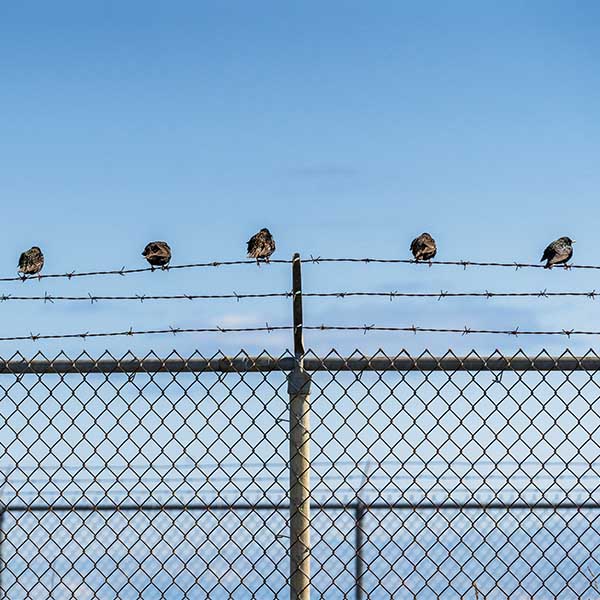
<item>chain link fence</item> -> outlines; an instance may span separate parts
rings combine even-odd
[[[303,480],[310,503],[310,586],[296,597],[369,599],[398,598],[562,599],[597,598],[596,574],[600,574],[598,474],[600,411],[599,357],[553,357],[406,356],[316,356],[308,352],[303,365],[311,380],[310,485]],[[290,401],[286,379],[297,363],[291,355],[249,357],[242,353],[235,356],[103,357],[12,359],[0,365],[1,495],[0,575],[3,599],[106,599],[290,598]]]

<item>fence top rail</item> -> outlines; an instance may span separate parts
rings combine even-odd
[[[495,355],[489,357],[448,355],[411,357],[407,355],[392,357],[378,355],[341,357],[337,356],[316,357],[309,354],[304,359],[304,369],[311,372],[343,372],[384,371],[400,372],[467,371],[472,372],[507,371],[600,371],[600,355],[581,356],[565,355],[554,357],[548,355],[536,356],[517,355],[512,357]],[[59,358],[55,359],[35,358],[31,359],[15,358],[0,361],[0,374],[27,374],[158,373],[235,373],[291,371],[296,363],[295,359],[291,355],[282,357],[260,356],[241,356],[231,357],[221,356],[208,358],[200,357],[136,358],[132,357],[95,359],[89,358]]]

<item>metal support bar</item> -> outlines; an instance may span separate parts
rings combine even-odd
[[[310,491],[310,377],[304,370],[303,364],[304,358],[301,268],[300,254],[294,254],[292,265],[294,338],[295,367],[288,377],[288,391],[289,395],[290,485],[289,497],[290,507],[290,600],[310,600]]]
[[[577,357],[564,355],[556,357],[547,356],[535,357],[520,356],[512,357],[493,356],[489,357],[432,356],[414,357],[407,356],[389,357],[381,356],[347,357],[303,357],[302,367],[308,372],[365,371],[397,372],[420,371],[424,372],[439,371],[467,371],[472,372],[507,371],[511,372],[532,371],[600,371],[600,357],[592,356]],[[253,372],[292,371],[298,363],[293,356],[285,356],[280,358],[243,356],[239,357],[197,358],[126,358],[120,359],[30,360],[13,359],[8,361],[0,361],[0,375],[43,374],[78,374],[103,373],[107,374],[132,373],[170,373]],[[302,332],[301,322],[295,333]]]

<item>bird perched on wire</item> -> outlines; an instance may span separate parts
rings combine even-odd
[[[152,267],[158,266],[163,268],[163,269],[167,267],[172,257],[170,246],[164,241],[155,241],[147,244],[142,254]]]
[[[544,251],[541,262],[546,261],[546,265],[543,267],[550,269],[555,265],[567,263],[571,258],[573,254],[572,244],[576,243],[568,237],[561,237],[549,244]]]
[[[43,267],[44,263],[44,256],[40,248],[36,246],[34,246],[20,255],[18,266],[18,271],[25,276],[39,274]]]
[[[413,240],[410,246],[410,249],[416,261],[428,261],[434,258],[437,251],[437,247],[435,241],[430,234],[425,232]]]
[[[247,247],[248,257],[256,259],[258,265],[261,260],[268,263],[276,248],[275,240],[270,232],[267,228],[263,228],[253,236],[250,239],[247,243]]]

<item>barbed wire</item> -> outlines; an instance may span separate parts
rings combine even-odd
[[[10,282],[62,278],[69,279],[75,278],[113,275],[124,276],[130,274],[149,272],[242,265],[258,265],[254,259],[237,260],[211,261],[168,266],[164,268],[156,267],[126,268],[80,272],[73,271],[65,273],[42,274],[30,276],[1,277],[0,282]],[[341,263],[386,264],[405,264],[431,266],[457,266],[465,268],[470,267],[499,267],[519,269],[524,268],[544,269],[544,264],[537,264],[516,262],[498,262],[465,260],[443,261],[417,261],[413,259],[352,258],[330,258],[310,255],[310,258],[302,258],[305,264]],[[585,269],[600,270],[600,265],[585,265],[571,264],[569,265],[558,265],[554,268],[570,270],[575,269]],[[268,264],[291,264],[293,260],[277,259],[271,259]]]
[[[331,292],[302,292],[303,297],[347,298],[352,297],[382,297],[392,299],[397,298],[435,298],[439,300],[446,298],[484,298],[488,299],[514,297],[548,298],[557,297],[581,297],[595,300],[600,294],[597,290],[585,291],[561,291],[555,292],[544,289],[539,291],[519,292],[494,292],[486,290],[481,292],[451,292],[443,289],[438,292],[413,292],[385,291],[379,292],[357,291]],[[218,294],[184,294],[162,295],[143,294],[127,295],[95,295],[91,293],[77,296],[53,295],[46,292],[42,295],[34,296],[22,296],[10,294],[0,294],[0,302],[15,301],[40,301],[52,303],[56,301],[84,301],[94,303],[101,301],[130,301],[143,302],[147,300],[186,300],[209,299],[234,299],[238,301],[244,299],[279,298],[289,298],[293,297],[293,292],[239,293],[234,291],[230,293]]]
[[[312,255],[308,258],[303,258],[303,263],[310,264],[332,263],[397,264],[403,264],[422,265],[427,267],[440,265],[453,266],[459,266],[465,268],[472,266],[475,267],[500,267],[517,269],[526,268],[545,269],[544,264],[514,262],[472,261],[468,260],[426,261],[418,261],[414,259],[393,259],[371,258],[328,258]],[[585,269],[600,270],[600,265],[588,265],[569,264],[565,265],[556,265],[554,269],[563,269],[567,270],[576,269]]]
[[[549,330],[522,330],[518,327],[511,329],[481,329],[464,326],[463,328],[439,328],[415,326],[398,326],[356,325],[346,326],[321,324],[302,326],[304,331],[341,331],[352,332],[359,331],[365,334],[369,332],[442,333],[467,335],[472,334],[485,334],[517,336],[523,335],[530,336],[536,335],[545,336],[600,336],[600,330],[583,330],[571,329]],[[33,341],[55,339],[80,339],[164,334],[205,333],[244,333],[286,331],[294,331],[294,326],[289,325],[271,326],[266,322],[265,326],[255,327],[222,327],[218,326],[201,328],[179,328],[171,327],[164,329],[135,330],[131,328],[123,331],[101,332],[88,332],[60,334],[34,334],[14,336],[0,336],[0,341],[19,341],[28,340]]]
[[[265,326],[255,327],[222,327],[218,326],[201,328],[179,328],[171,327],[164,329],[135,330],[132,328],[123,331],[101,332],[88,332],[60,334],[34,334],[14,336],[6,336],[0,337],[0,341],[19,341],[28,340],[33,341],[55,339],[71,339],[76,338],[81,339],[132,336],[163,334],[206,333],[225,333],[258,332],[266,332],[270,333],[274,331],[293,330],[293,326],[271,326],[267,323]]]
[[[101,301],[130,301],[143,302],[146,300],[186,300],[209,299],[235,299],[237,300],[253,298],[278,298],[276,297],[288,298],[292,297],[292,292],[252,293],[240,293],[233,292],[229,294],[186,294],[164,295],[154,295],[140,294],[119,296],[111,295],[106,296],[89,294],[82,296],[71,296],[53,295],[46,293],[42,296],[17,296],[10,294],[6,294],[0,295],[0,302],[13,301],[40,301],[52,303],[56,301],[84,301],[94,303]]]
[[[544,298],[557,297],[585,297],[591,299],[595,299],[600,293],[595,290],[578,292],[571,291],[561,292],[553,292],[545,289],[540,291],[518,292],[492,292],[487,290],[480,292],[452,292],[441,290],[438,292],[402,292],[396,291],[384,292],[365,292],[361,291],[341,292],[325,292],[327,293],[315,292],[303,293],[303,297],[335,297],[339,298],[354,297],[386,297],[390,299],[405,297],[414,298],[436,298],[439,300],[446,298],[464,298],[468,297],[479,298],[522,297]]]
[[[465,335],[472,334],[483,334],[506,335],[518,337],[520,335],[564,336],[569,337],[578,335],[593,336],[600,335],[600,330],[581,330],[571,329],[549,330],[522,330],[518,327],[511,329],[478,329],[465,326],[462,328],[443,328],[421,327],[413,325],[401,327],[397,326],[378,326],[374,324],[370,325],[366,325],[358,326],[333,326],[329,325],[309,326],[303,326],[303,330],[326,331],[360,331],[365,334],[370,331],[393,332],[428,333],[448,333]]]
[[[257,265],[256,260],[236,260],[234,261],[216,261],[193,263],[178,265],[172,265],[163,268],[159,267],[127,268],[81,272],[72,271],[67,273],[41,274],[26,276],[22,275],[18,276],[0,278],[0,282],[8,282],[19,281],[23,282],[54,278],[62,278],[71,279],[81,277],[86,277],[112,275],[124,276],[130,274],[149,272],[154,272],[189,269],[241,265]],[[275,259],[271,259],[268,264],[291,264],[292,260]],[[260,263],[259,266],[266,264]]]

